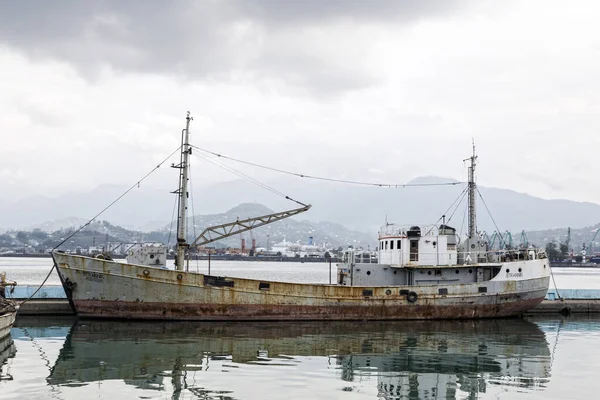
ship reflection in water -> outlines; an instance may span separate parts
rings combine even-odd
[[[119,380],[138,389],[171,392],[174,398],[218,398],[222,399],[287,397],[296,390],[305,391],[307,397],[324,397],[326,391],[361,391],[385,399],[410,398],[421,399],[478,397],[493,385],[512,387],[518,390],[538,390],[544,388],[550,378],[550,351],[545,335],[536,324],[519,319],[470,321],[283,323],[220,323],[79,321],[72,327],[47,380],[48,384],[75,387],[89,383]]]

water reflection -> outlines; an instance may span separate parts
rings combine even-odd
[[[227,379],[252,381],[251,375],[243,370],[252,366],[264,369],[263,374],[271,374],[272,379],[282,379],[303,369],[309,371],[315,364],[307,361],[317,358],[337,377],[341,390],[352,390],[354,384],[366,378],[375,380],[379,397],[390,399],[402,398],[421,399],[476,397],[490,385],[508,385],[533,390],[544,387],[550,377],[550,350],[544,334],[536,324],[518,319],[481,321],[282,323],[188,323],[86,321],[76,322],[72,327],[47,380],[50,385],[80,386],[92,382],[119,380],[144,390],[171,390],[175,397],[183,391],[197,398],[210,398],[218,390],[208,387],[213,381],[204,379],[202,386],[189,381],[190,374],[212,371],[228,372]],[[238,398],[239,393],[220,388],[218,398]]]
[[[12,376],[9,367],[8,363],[9,359],[14,357],[16,353],[16,348],[13,340],[10,334],[0,339],[0,381],[5,380],[12,380]]]

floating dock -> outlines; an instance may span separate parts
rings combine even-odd
[[[523,315],[543,315],[560,314],[564,315],[577,314],[591,314],[600,313],[600,290],[582,289],[566,289],[557,291],[552,289],[547,292],[546,298],[539,306],[534,309],[528,311]],[[19,315],[41,316],[62,315],[73,315],[74,313],[67,300],[62,286],[55,285],[43,286],[29,301],[19,307]],[[23,286],[17,286],[12,294],[7,293],[7,297],[20,302],[30,297],[38,287],[34,285],[25,285]]]

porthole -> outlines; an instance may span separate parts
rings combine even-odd
[[[428,275],[431,275],[433,273],[430,271],[428,271]]]
[[[150,259],[154,259],[155,257],[155,255],[154,254],[150,254]]]
[[[473,269],[469,269],[469,274],[472,274],[473,271],[471,270]]]
[[[397,271],[394,271],[394,274],[397,274]]]
[[[182,274],[178,274],[177,276],[177,280],[182,280]]]
[[[520,274],[522,272],[522,268],[519,268],[518,271]]]
[[[390,295],[391,293],[391,289],[390,291],[389,289],[385,291],[386,295]]]
[[[459,274],[459,270],[458,269],[454,271],[456,272],[454,273]]]
[[[367,271],[366,274],[369,275],[371,274],[371,271]]]
[[[149,273],[149,269],[148,271],[147,269],[143,271],[143,274],[147,276],[148,274],[149,276],[150,271]]]
[[[510,271],[510,269],[506,269],[506,273],[509,273]]]

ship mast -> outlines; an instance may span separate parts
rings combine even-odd
[[[475,191],[476,192],[475,174],[475,170],[476,162],[477,157],[475,153],[475,146],[473,141],[473,153],[471,157],[465,160],[470,160],[470,165],[468,171],[468,191],[469,195],[468,202],[469,200],[468,209],[469,216],[468,225],[469,239],[474,239],[477,237],[476,216]]]
[[[189,193],[188,192],[188,182],[189,156],[191,153],[191,148],[189,144],[189,129],[190,121],[193,119],[188,110],[186,118],[186,127],[182,133],[182,140],[180,164],[173,167],[180,168],[180,178],[179,187],[176,192],[179,198],[178,207],[177,238],[177,254],[175,264],[177,270],[184,270],[185,259],[186,251],[189,246],[186,242],[186,233],[187,211]]]

